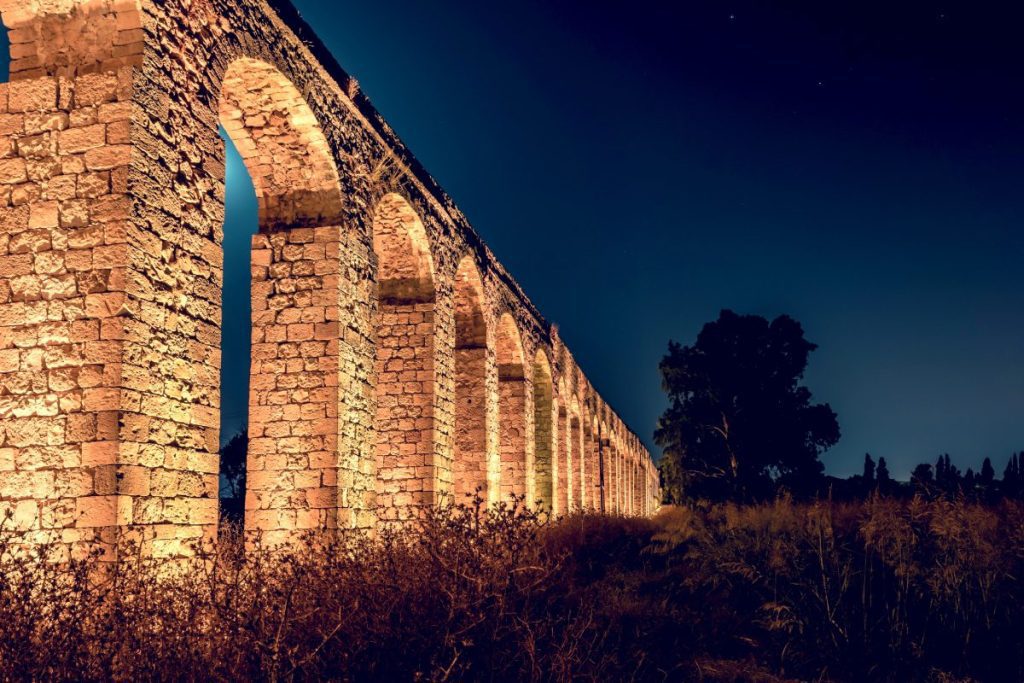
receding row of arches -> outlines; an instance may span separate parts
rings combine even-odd
[[[310,68],[311,54],[286,25],[262,20],[263,6],[239,5],[238,40],[194,28],[217,26],[214,5],[204,5],[180,22],[183,6],[161,4],[142,14],[126,3],[29,3],[0,0],[0,19],[17,30],[18,104],[72,115],[53,119],[90,125],[70,145],[50,145],[56,168],[89,168],[88,184],[106,189],[96,221],[119,220],[110,235],[131,247],[105,249],[88,286],[130,273],[116,293],[97,292],[84,313],[102,324],[131,310],[131,325],[110,325],[119,334],[97,354],[103,386],[89,386],[90,401],[60,400],[60,420],[73,413],[76,432],[67,459],[105,486],[112,470],[119,482],[109,497],[87,489],[76,495],[96,514],[60,523],[88,529],[110,526],[152,526],[154,546],[167,556],[178,555],[185,540],[216,532],[217,416],[223,445],[244,428],[244,515],[247,528],[272,532],[267,540],[286,539],[295,530],[370,526],[380,519],[401,521],[425,506],[478,495],[488,506],[517,496],[559,514],[587,508],[637,513],[643,505],[636,485],[641,450],[585,381],[569,354],[476,241],[471,229],[409,158],[351,81],[331,69]],[[243,226],[226,214],[227,195],[241,191],[235,181],[249,186],[253,217]],[[131,45],[76,40],[84,22],[96,22]],[[139,21],[177,26],[169,40],[153,41]],[[237,151],[236,174],[228,173],[218,129]],[[68,82],[36,89],[27,79],[58,77]]]
[[[417,508],[437,503],[448,493],[460,502],[477,495],[488,506],[515,496],[560,513],[589,508],[627,513],[631,476],[612,439],[605,438],[577,395],[568,390],[564,376],[555,384],[551,360],[542,348],[527,358],[520,328],[510,311],[492,315],[481,270],[471,254],[460,257],[448,287],[439,272],[426,227],[410,202],[397,192],[387,192],[371,208],[372,249],[376,260],[376,314],[373,331],[375,412],[372,429],[376,511],[380,518],[397,521],[415,515]],[[220,109],[221,126],[236,146],[251,177],[259,207],[259,232],[264,236],[341,224],[345,206],[325,136],[295,88],[272,66],[249,58],[234,61],[225,73]],[[293,294],[301,261],[297,253],[276,255],[271,238],[268,274],[274,285],[254,295]],[[268,327],[256,339],[278,338],[290,343],[293,314],[282,324],[282,314],[302,305],[293,296],[269,308],[279,314],[255,317],[254,324]],[[261,513],[269,506],[297,504],[280,481],[261,480],[272,495],[248,494],[249,518],[277,523]],[[293,434],[295,426],[280,426],[284,415],[276,412],[254,434]],[[450,305],[454,328],[448,337],[440,328],[439,303]],[[445,371],[451,373],[451,406],[439,393]],[[253,412],[263,415],[260,391],[250,392]],[[275,470],[268,478],[295,481]],[[494,363],[496,379],[488,379],[490,362]]]

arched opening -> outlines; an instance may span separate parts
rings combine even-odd
[[[645,516],[649,516],[652,512],[651,505],[651,475],[648,462],[645,458],[644,477],[644,512]]]
[[[8,31],[5,25],[0,24],[0,83],[5,83],[9,81],[10,77],[10,41]]]
[[[436,374],[434,354],[435,294],[433,263],[424,226],[408,201],[391,192],[378,203],[373,216],[373,242],[378,261],[377,283],[379,298],[376,347],[376,451],[378,517],[383,520],[400,520],[412,518],[419,507],[433,505],[435,488],[435,442],[434,415]]]
[[[613,432],[609,432],[608,453],[607,459],[609,472],[609,512],[616,514],[620,512],[619,500],[621,493],[621,487],[619,461],[616,435]]]
[[[626,515],[630,515],[632,512],[631,506],[632,496],[632,465],[629,453],[628,439],[623,440],[623,453],[622,457],[623,463],[623,510]]]
[[[563,378],[559,380],[558,387],[557,433],[557,443],[555,459],[555,512],[560,515],[565,514],[569,511],[572,474],[571,459],[571,451],[569,443],[569,402]]]
[[[233,61],[223,78],[220,105],[220,122],[235,144],[251,175],[259,201],[260,231],[264,233],[307,227],[337,226],[342,220],[343,206],[338,176],[328,144],[315,116],[295,86],[275,67],[255,59],[243,58]]]
[[[616,449],[617,461],[617,474],[619,485],[618,489],[619,493],[617,503],[619,514],[627,514],[626,502],[628,498],[628,488],[626,460],[624,442],[620,436],[617,441]]]
[[[631,512],[634,514],[639,514],[639,505],[640,501],[639,488],[640,479],[639,474],[639,466],[636,457],[636,453],[634,448],[631,443],[631,474],[632,478],[631,495]]]
[[[337,527],[339,448],[338,346],[341,292],[338,280],[343,204],[338,176],[327,141],[312,111],[294,85],[275,66],[245,57],[232,62],[223,76],[219,106],[220,124],[236,148],[257,199],[258,234],[251,238],[251,344],[248,392],[239,383],[223,383],[222,394],[248,394],[248,451],[246,460],[245,525],[248,531],[259,532],[266,543],[290,542],[299,530]],[[237,311],[224,311],[224,321],[239,327],[223,326],[223,349],[230,349],[244,324],[230,322]]]
[[[586,465],[583,450],[582,438],[583,432],[578,399],[573,397],[571,409],[568,444],[569,452],[567,460],[567,468],[575,468],[570,484],[571,498],[569,506],[569,510],[579,510],[585,508],[586,504],[585,495],[586,483]]]
[[[471,258],[467,256],[461,262],[456,273],[455,290],[455,440],[453,472],[456,498],[460,503],[478,493],[485,502],[490,503],[497,499],[497,463],[491,462],[487,424],[487,330],[484,312],[484,294],[481,276]]]
[[[583,428],[583,456],[586,461],[585,507],[590,510],[599,510],[599,466],[597,458],[594,423],[585,409],[582,422]]]
[[[642,464],[640,469],[641,481],[641,512],[644,516],[648,516],[650,514],[649,507],[649,473],[647,470],[646,464]]]
[[[612,475],[610,463],[610,444],[608,429],[604,421],[599,419],[597,425],[598,437],[597,441],[598,453],[600,461],[600,512],[608,513],[612,511],[611,501],[612,481]]]
[[[639,513],[639,491],[638,487],[639,483],[639,472],[638,467],[635,461],[631,463],[631,480],[632,484],[631,489],[631,501],[630,510],[631,514],[635,515]]]
[[[638,450],[637,458],[638,458],[635,468],[636,476],[636,511],[638,515],[646,515],[644,500],[645,502],[645,473],[642,464],[639,459],[640,455]]]
[[[554,472],[553,468],[554,436],[552,427],[553,407],[553,390],[551,370],[547,356],[539,350],[534,358],[533,378],[534,429],[535,453],[534,462],[535,500],[540,509],[552,511],[554,502]]]
[[[499,320],[497,334],[497,356],[499,387],[498,417],[499,425],[499,450],[501,465],[500,476],[502,499],[508,501],[511,496],[526,496],[528,488],[528,473],[531,469],[527,460],[526,435],[526,387],[522,341],[517,325],[509,313],[504,313]]]
[[[624,464],[624,485],[623,489],[624,495],[623,506],[623,510],[626,515],[632,514],[631,504],[632,498],[632,466],[629,460],[628,453],[623,456]]]
[[[636,471],[633,464],[633,459],[631,455],[626,458],[626,512],[632,515],[634,512],[633,505],[636,492],[636,479],[635,477]]]
[[[220,506],[222,519],[234,523],[243,522],[248,442],[248,421],[251,337],[252,320],[251,309],[251,237],[259,231],[258,204],[252,180],[239,153],[222,127],[220,131],[226,151],[225,196],[225,214],[223,228],[223,259],[221,363],[220,466]]]

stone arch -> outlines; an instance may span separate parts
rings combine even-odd
[[[373,244],[377,259],[378,309],[376,327],[375,393],[376,397],[375,442],[377,509],[380,518],[386,520],[412,519],[418,509],[434,503],[437,438],[434,417],[436,384],[434,267],[425,226],[410,204],[398,194],[388,193],[379,201],[372,214]]]
[[[636,461],[636,475],[637,479],[636,486],[637,513],[641,515],[647,515],[645,500],[646,500],[646,483],[645,485],[646,473],[641,456],[640,446],[637,442]]]
[[[631,515],[636,515],[636,463],[631,451],[628,466],[629,468],[629,489],[628,510]]]
[[[597,470],[594,460],[594,437],[592,423],[589,412],[589,407],[585,401],[581,406],[581,463],[585,463],[585,466],[581,464],[582,475],[581,498],[583,509],[592,510],[597,507],[597,500],[595,482],[595,477]]]
[[[551,366],[547,356],[542,350],[538,350],[534,358],[533,369],[534,439],[535,444],[534,473],[536,503],[541,509],[552,510],[554,503],[554,472],[555,434],[553,428],[553,412],[555,408],[553,401],[553,388]]]
[[[631,438],[630,460],[631,474],[631,511],[634,515],[639,513],[639,500],[638,493],[639,471],[635,448]]]
[[[236,146],[248,169],[259,200],[260,227],[262,232],[341,224],[344,206],[337,169],[325,136],[314,114],[296,87],[275,67],[260,60],[243,57],[231,62],[223,77],[219,105],[220,122]]]
[[[641,492],[641,507],[643,515],[646,516],[650,515],[650,505],[649,507],[650,491],[649,486],[650,482],[649,471],[645,460],[641,462],[641,473],[642,477],[641,484],[642,489]]]
[[[0,19],[9,31],[10,43],[10,78],[17,80],[49,75],[53,76],[72,77],[141,63],[144,44],[142,17],[138,0],[0,0]]]
[[[558,384],[557,421],[556,431],[557,437],[556,453],[554,458],[555,486],[555,506],[556,514],[566,514],[570,508],[572,474],[570,446],[568,442],[569,436],[570,401],[566,389],[564,377],[560,377]]]
[[[585,422],[586,455],[588,459],[589,485],[589,505],[592,510],[597,511],[602,510],[603,493],[598,424],[597,416],[591,412],[590,406],[588,406],[588,416]]]
[[[604,483],[605,491],[604,508],[607,513],[615,513],[615,496],[618,491],[618,483],[615,478],[615,440],[608,423],[602,423],[601,428],[604,440],[602,444],[602,449],[604,453]]]
[[[334,159],[318,121],[298,89],[273,65],[243,56],[230,62],[223,75],[217,109],[220,123],[242,157],[256,192],[260,231],[252,239],[252,354],[250,372],[249,445],[245,510],[245,528],[272,543],[291,541],[296,530],[336,528],[338,524],[339,412],[338,378],[341,294],[339,255],[343,238],[341,227],[344,202]]]
[[[527,389],[522,338],[517,325],[510,313],[506,312],[499,318],[497,330],[498,402],[499,451],[501,463],[500,477],[502,498],[508,500],[510,496],[526,496],[528,491],[528,478],[532,469],[532,463],[527,463]]]
[[[478,492],[486,503],[494,502],[499,494],[498,463],[492,461],[490,442],[491,438],[487,428],[488,399],[487,376],[488,352],[488,336],[485,293],[480,272],[469,255],[461,260],[456,273],[454,298],[455,328],[455,441],[453,471],[456,498],[461,503]]]
[[[599,437],[598,444],[602,478],[601,485],[601,511],[605,513],[612,512],[612,502],[614,487],[613,473],[611,464],[612,460],[611,456],[610,435],[605,421],[602,416],[597,422]]]
[[[622,451],[621,449],[622,485],[622,510],[626,515],[630,514],[631,485],[629,448],[627,435],[623,435],[621,438]]]
[[[653,494],[652,467],[649,459],[645,459],[645,514],[649,516],[654,513],[653,506]]]
[[[621,453],[622,481],[622,499],[621,504],[623,513],[627,515],[631,514],[631,472],[630,474],[631,462],[629,452],[628,436],[623,435],[621,439],[622,448]]]
[[[567,447],[567,472],[571,472],[568,484],[570,490],[568,510],[580,510],[585,506],[586,470],[582,447],[582,424],[580,404],[577,396],[573,395],[571,404],[569,418],[569,432],[566,439]]]
[[[612,511],[616,514],[621,514],[623,511],[623,446],[622,441],[618,436],[618,429],[613,429],[611,436],[611,475],[614,491],[611,498],[611,503]]]
[[[632,496],[633,504],[632,508],[635,515],[641,514],[641,496],[640,492],[641,488],[641,474],[637,450],[636,452],[634,443],[634,449],[632,452],[632,469],[633,477]]]

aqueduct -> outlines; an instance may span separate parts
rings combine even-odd
[[[308,529],[368,528],[383,520],[408,520],[422,507],[479,490],[490,504],[518,494],[558,513],[590,508],[641,516],[654,510],[659,483],[647,450],[595,390],[564,344],[446,195],[410,154],[286,0],[0,0],[0,14],[10,37],[11,77],[0,89],[0,514],[29,539],[58,543],[73,555],[99,541],[115,554],[119,539],[134,539],[156,557],[181,557],[195,539],[214,539],[218,523],[218,445],[225,152],[217,127],[227,131],[246,163],[258,196],[260,228],[252,252],[252,339],[246,527],[283,542]]]

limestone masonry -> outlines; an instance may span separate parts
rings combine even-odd
[[[80,555],[98,541],[112,557],[127,539],[158,557],[184,557],[195,540],[216,538],[218,519],[218,446],[225,151],[217,130],[223,125],[244,158],[259,198],[260,232],[252,241],[253,319],[246,527],[273,542],[288,542],[299,530],[361,528],[412,518],[421,507],[479,492],[491,504],[519,494],[559,514],[587,508],[640,516],[654,511],[658,490],[656,471],[646,450],[594,389],[563,343],[455,207],[284,0],[0,0],[11,43],[11,82],[0,86],[0,521],[33,542],[57,542],[65,556]]]

